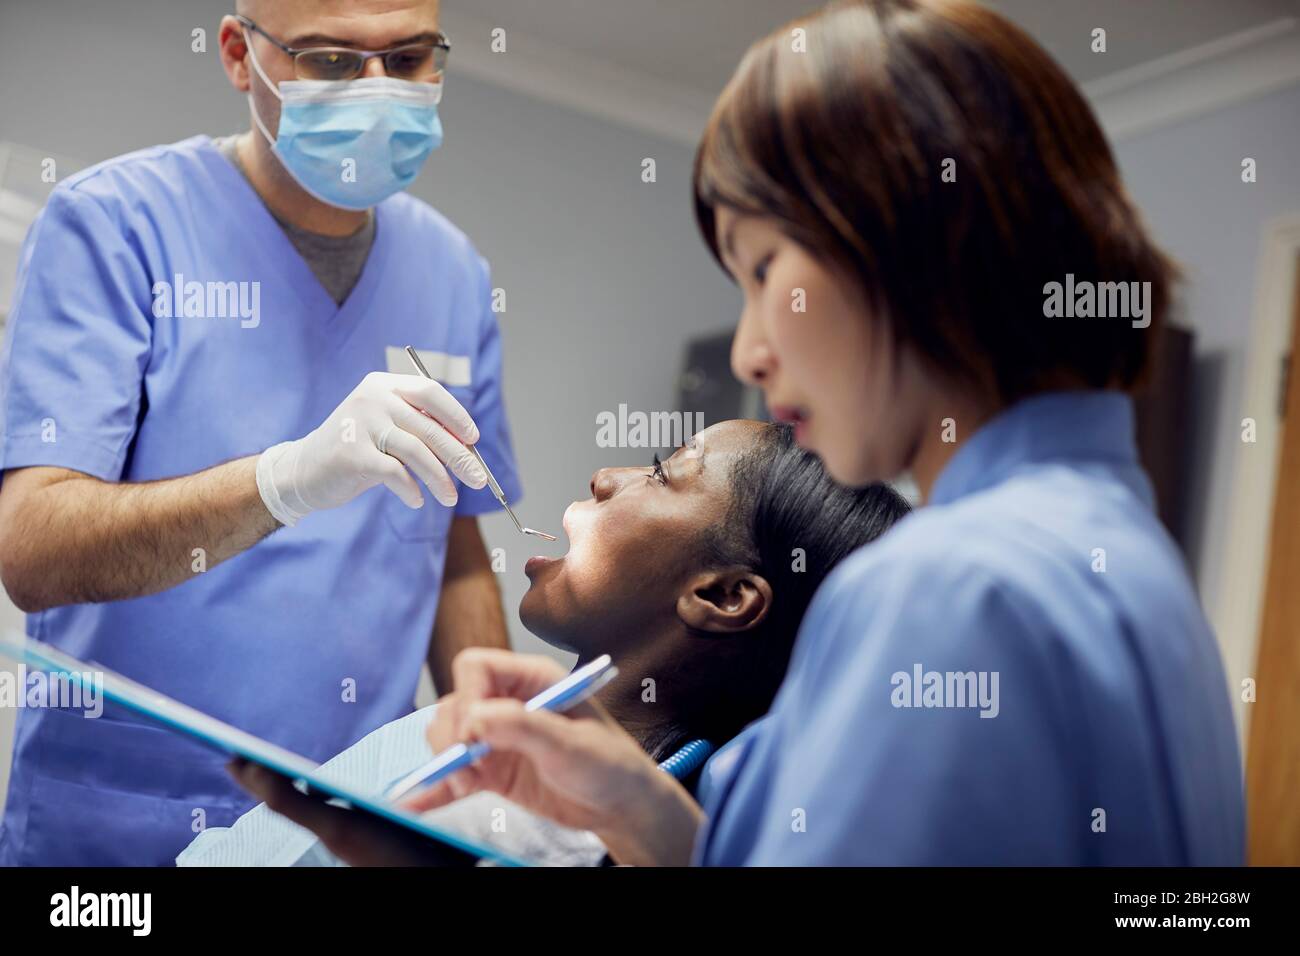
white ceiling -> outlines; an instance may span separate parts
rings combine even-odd
[[[486,42],[485,26],[498,26],[527,37],[533,49],[550,50],[558,70],[568,55],[599,62],[676,87],[711,96],[720,91],[749,44],[776,27],[821,5],[813,0],[443,0],[443,18],[453,42]],[[1300,13],[1300,0],[986,0],[1030,32],[1053,53],[1079,83],[1087,82],[1236,33]],[[1099,26],[1107,28],[1108,52],[1100,56],[1089,51],[1091,29]]]

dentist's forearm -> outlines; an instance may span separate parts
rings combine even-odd
[[[6,472],[0,491],[0,577],[13,602],[29,613],[69,604],[118,600],[155,593],[182,583],[251,547],[279,526],[263,504],[255,481],[256,455],[181,477],[145,483],[112,483],[66,469],[39,467]]]
[[[499,585],[475,517],[454,516],[451,523],[442,586],[427,658],[435,688],[440,695],[453,691],[452,660],[463,650],[470,647],[509,648],[509,639]]]
[[[639,796],[636,806],[624,808],[616,829],[597,833],[617,864],[638,866],[686,866],[690,864],[696,838],[705,821],[702,809],[676,779],[656,767]]]

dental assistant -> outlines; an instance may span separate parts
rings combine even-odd
[[[638,864],[774,865],[1241,865],[1245,832],[1240,758],[1220,655],[1177,547],[1160,525],[1135,445],[1132,391],[1142,380],[1168,309],[1176,269],[1147,234],[1089,106],[1061,69],[1022,31],[982,4],[960,0],[847,0],[775,32],[750,50],[716,107],[696,157],[695,203],[703,238],[745,296],[731,363],[841,483],[855,486],[911,471],[926,505],[844,561],[822,584],[803,622],[787,675],[768,714],[712,759],[710,794],[701,808],[594,705],[568,716],[523,710],[522,701],[561,675],[549,659],[469,650],[456,659],[457,692],[440,704],[428,735],[434,751],[460,740],[486,741],[494,751],[414,803],[420,810],[487,788],[557,821],[596,832],[618,862]],[[1067,275],[1135,290],[1124,314],[1066,319],[1052,316],[1044,301]],[[302,796],[245,769],[240,779],[287,812],[308,819]],[[793,27],[806,29],[806,55],[790,46]]]
[[[0,412],[0,577],[34,637],[100,663],[291,750],[322,760],[410,710],[426,659],[441,692],[450,689],[450,659],[465,645],[508,643],[498,589],[476,518],[498,507],[466,445],[476,444],[510,500],[520,495],[501,389],[501,342],[492,310],[488,266],[466,237],[435,210],[403,192],[444,137],[438,110],[448,49],[436,1],[295,0],[243,3],[220,24],[220,57],[232,86],[249,97],[250,131],[215,141],[205,135],[106,161],[59,184],[27,237],[5,344]],[[111,709],[96,721],[57,709],[20,711],[10,789],[0,836],[0,863],[58,865],[169,864],[199,828],[228,825],[251,806],[214,753]],[[409,374],[408,343],[419,349],[436,382]]]

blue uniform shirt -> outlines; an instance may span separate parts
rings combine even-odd
[[[377,206],[375,243],[357,285],[341,307],[332,300],[241,174],[203,136],[112,160],[73,177],[56,188],[26,240],[0,374],[0,467],[59,466],[113,481],[141,482],[195,472],[311,432],[371,370],[408,370],[402,345],[442,354],[428,363],[479,424],[482,453],[511,500],[520,494],[501,394],[501,349],[486,265],[463,234],[427,205],[400,193]],[[27,632],[83,659],[92,659],[293,751],[321,761],[410,710],[431,634],[452,513],[426,493],[424,508],[411,511],[381,485],[339,509],[317,513],[174,588],[139,599],[58,608],[28,617]],[[221,756],[115,709],[96,720],[53,709],[25,709],[19,715],[13,771],[0,842],[0,863],[84,864],[170,863],[202,825],[227,826],[253,803],[226,774]],[[489,491],[461,488],[456,515],[475,515],[498,507]],[[199,558],[189,549],[166,558],[192,569]]]
[[[931,503],[846,560],[824,583],[805,618],[788,675],[767,718],[746,731],[726,783],[715,788],[706,808],[711,822],[697,842],[696,861],[714,865],[888,864],[1235,865],[1244,858],[1244,808],[1238,747],[1219,653],[1177,550],[1153,514],[1150,486],[1136,459],[1132,403],[1119,393],[1053,393],[1021,402],[984,425],[956,452],[932,488]]]

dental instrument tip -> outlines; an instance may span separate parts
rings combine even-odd
[[[537,536],[550,541],[556,541],[558,537],[535,529],[524,527],[523,533]]]

